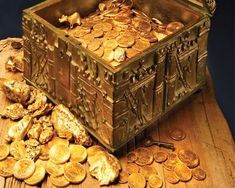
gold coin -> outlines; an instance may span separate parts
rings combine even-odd
[[[145,32],[140,34],[141,39],[144,40],[148,41],[152,43],[159,41],[158,40],[157,35],[155,31],[150,31],[152,32],[146,32],[148,33]]]
[[[58,144],[63,144],[67,146],[69,146],[69,141],[68,140],[57,137],[53,137],[51,141],[48,142],[48,144],[49,150],[53,145]]]
[[[119,181],[118,181],[120,184],[124,184],[128,182],[128,177],[129,175],[126,171],[122,170],[119,175]]]
[[[8,154],[9,156],[10,151],[9,146],[5,144],[0,144],[0,161],[6,158],[7,158]]]
[[[104,49],[104,53],[102,57],[102,58],[108,62],[111,62],[113,60],[114,56],[114,51],[111,49]]]
[[[65,175],[60,175],[62,176],[50,176],[49,178],[52,184],[56,186],[57,187],[65,187],[69,185],[71,183],[63,176]]]
[[[171,138],[176,141],[180,141],[185,139],[186,135],[184,131],[180,129],[176,128],[177,129],[170,130],[169,133],[170,138]]]
[[[104,49],[101,45],[101,47],[95,51],[94,52],[97,56],[102,57],[104,53]]]
[[[135,56],[140,52],[132,48],[128,48],[127,50],[126,48],[126,56],[129,58],[131,58]]]
[[[135,150],[135,151],[137,155],[137,160],[134,162],[138,165],[143,166],[152,164],[153,160],[153,154],[150,152],[151,151],[145,148],[141,147]]]
[[[13,167],[14,173],[13,171],[14,176],[18,179],[26,179],[30,177],[34,173],[35,169],[35,164],[33,160],[24,158],[25,159],[22,159],[16,162],[14,168]]]
[[[70,157],[70,161],[78,162],[80,163],[84,162],[87,158],[87,152],[86,148],[81,145],[79,145],[71,144],[69,147],[71,155]]]
[[[102,23],[98,23],[93,26],[93,29],[96,30],[101,30],[105,32],[112,30],[112,26],[113,28],[112,24],[111,24],[107,22],[100,22]]]
[[[129,35],[128,35],[122,34],[124,35],[121,35],[116,38],[117,42],[120,47],[129,47],[133,46],[135,42],[135,38],[133,36]]]
[[[86,35],[87,34],[88,34],[92,31],[88,28],[82,27],[77,27],[73,33],[73,36],[76,38],[80,38]]]
[[[7,158],[1,161],[0,162],[0,176],[5,177],[9,177],[13,175],[13,169],[15,165],[16,161],[17,160],[12,157],[7,157]]]
[[[107,40],[103,43],[103,47],[106,49],[110,49],[112,50],[116,48],[117,48],[118,44],[118,42],[114,39],[109,39],[111,40]]]
[[[52,176],[60,176],[64,174],[64,164],[55,164],[51,161],[49,161],[51,160],[47,161],[46,166],[46,172]]]
[[[159,41],[165,38],[167,35],[163,33],[160,33],[156,32],[156,37],[157,35],[158,41]]]
[[[162,179],[157,175],[155,174],[151,175],[150,175],[148,179],[149,185],[151,188],[158,188],[162,187],[163,183]]]
[[[102,37],[104,34],[105,33],[101,30],[92,30],[91,34],[96,38]]]
[[[104,38],[108,40],[111,39],[116,39],[114,38],[118,37],[119,33],[119,30],[118,32],[115,28],[115,30],[112,30],[106,33],[104,37]]]
[[[84,43],[88,45],[90,43],[95,39],[93,35],[92,34],[88,34],[84,36],[80,39],[82,43],[83,45]]]
[[[113,21],[115,25],[116,24],[119,25],[119,24],[123,24],[127,25],[127,24],[131,23],[131,18],[124,16],[118,16],[116,17],[115,17]]]
[[[65,163],[64,171],[64,175],[67,180],[72,183],[79,183],[83,181],[85,179],[86,175],[86,171],[85,169],[80,163],[76,162],[70,162],[66,164]]]
[[[184,163],[190,168],[194,168],[198,166],[200,162],[200,160],[198,156],[192,151],[190,150],[185,150],[183,149],[179,151],[178,154],[179,159]]]
[[[140,167],[139,166],[133,163],[128,163],[126,166],[126,170],[128,174],[138,173],[140,169]]]
[[[49,160],[49,147],[46,143],[46,145],[41,145],[40,148],[41,148],[40,152],[39,159],[44,160]]]
[[[129,152],[126,157],[127,158],[127,162],[130,163],[131,163],[137,160],[137,156],[135,152]]]
[[[134,27],[137,31],[142,32],[150,32],[152,28],[150,23],[149,22],[142,19],[140,19],[134,22]]]
[[[56,164],[62,164],[69,160],[70,156],[70,152],[69,147],[63,144],[56,144],[52,146],[49,151],[49,157],[52,162]]]
[[[37,165],[40,165],[44,167],[45,169],[46,167],[47,161],[39,159],[36,159],[38,160],[34,163]]]
[[[132,48],[140,52],[144,51],[145,50],[150,47],[150,43],[148,41],[140,40],[142,39],[137,39],[133,47]]]
[[[88,48],[90,51],[94,51],[98,50],[102,43],[102,40],[96,39],[93,40],[93,41],[88,44]]]
[[[206,172],[201,168],[199,167],[192,170],[192,172],[193,178],[199,181],[203,181],[206,177]]]
[[[167,183],[168,182],[172,184],[175,184],[179,182],[179,178],[175,173],[174,171],[165,170],[164,173]]]
[[[36,168],[32,176],[31,176],[27,179],[23,180],[29,185],[35,185],[41,182],[41,180],[42,182],[44,178],[46,173],[45,169],[42,165],[36,164]]]
[[[163,167],[168,170],[174,170],[175,167],[178,161],[176,160],[171,160],[169,159],[163,163]]]
[[[166,34],[169,35],[174,33],[183,27],[184,27],[184,24],[180,22],[172,22],[168,24],[166,28]]]
[[[149,179],[150,175],[157,174],[158,174],[156,168],[155,168],[151,166],[144,166],[140,168],[140,172],[146,179],[147,181]]]
[[[177,163],[175,166],[174,170],[177,176],[179,177],[180,181],[186,182],[190,180],[192,178],[192,174],[191,171],[185,164],[181,163]]]
[[[154,160],[159,163],[161,163],[167,160],[168,156],[166,152],[160,151],[155,153],[154,154]]]
[[[130,188],[145,188],[146,184],[146,181],[143,175],[139,173],[135,173],[131,174],[128,178],[128,184]]]

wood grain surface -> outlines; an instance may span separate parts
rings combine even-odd
[[[150,128],[130,142],[124,147],[116,155],[120,160],[124,168],[126,164],[125,154],[129,151],[133,150],[143,144],[143,138],[150,134],[154,139],[172,142],[176,145],[176,152],[180,149],[192,149],[200,158],[200,166],[207,172],[207,178],[203,181],[197,181],[193,179],[186,183],[180,182],[175,185],[169,184],[164,177],[164,166],[155,162],[152,165],[156,167],[160,176],[163,180],[163,187],[172,188],[170,187],[189,188],[218,188],[231,188],[235,187],[235,149],[233,139],[227,123],[217,103],[214,95],[212,81],[207,71],[208,85],[206,88],[189,99],[176,110],[168,115],[164,120]],[[15,73],[7,72],[4,67],[4,63],[9,56],[10,55],[18,52],[9,46],[11,39],[8,39],[0,41],[0,78],[7,78],[22,79],[22,75],[19,73]],[[23,182],[19,181],[14,178],[6,178],[0,177],[0,188],[22,188],[33,187],[27,185]],[[168,136],[169,129],[179,128],[182,129],[186,132],[186,138],[182,141],[174,141]],[[96,188],[100,187],[97,181],[88,174],[85,181],[78,185],[71,185],[68,187],[87,188]],[[9,120],[0,119],[0,142],[4,142],[4,138],[6,134]],[[6,98],[2,91],[0,91],[0,110],[2,111],[6,105],[10,103]],[[44,188],[53,187],[47,177],[39,186]],[[127,188],[128,184],[114,184],[109,186],[103,186],[104,188],[108,187],[117,188]],[[155,146],[149,148],[153,153],[160,150],[166,150]],[[88,173],[88,164],[84,163],[86,167]]]

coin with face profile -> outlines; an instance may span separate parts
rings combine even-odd
[[[159,163],[161,163],[167,160],[168,156],[166,152],[161,151],[157,151],[159,152],[154,153],[154,160]]]

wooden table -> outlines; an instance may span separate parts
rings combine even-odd
[[[152,165],[158,169],[158,173],[163,179],[163,186],[168,188],[173,187],[187,188],[204,187],[213,188],[217,187],[224,188],[230,188],[235,187],[235,157],[234,142],[227,123],[217,103],[214,95],[212,81],[208,73],[208,87],[201,92],[192,97],[174,112],[173,112],[159,124],[154,126],[127,144],[127,146],[123,148],[118,156],[124,167],[126,163],[125,154],[139,146],[141,146],[144,135],[150,135],[154,138],[163,141],[168,141],[172,142],[168,135],[168,131],[172,128],[179,128],[184,130],[187,134],[186,139],[182,141],[174,142],[177,150],[184,148],[193,150],[200,158],[200,166],[205,169],[207,173],[207,177],[204,181],[200,182],[193,179],[186,183],[181,182],[175,185],[170,184],[164,180],[164,170],[162,165],[154,162]],[[17,52],[8,45],[9,41],[5,40],[0,41],[0,77],[22,79],[21,75],[8,72],[4,69],[4,63],[8,56]],[[0,176],[0,188],[6,187],[7,188],[30,187],[23,182],[19,181],[14,178],[9,178],[5,179]],[[99,187],[98,181],[94,179],[88,174],[84,182],[79,185],[72,185],[68,187],[91,188]],[[6,134],[7,126],[10,120],[0,120],[0,142],[4,141],[3,139]],[[2,111],[9,102],[0,90],[0,98],[1,102],[0,109]],[[108,187],[117,188],[125,188],[129,186],[126,184],[115,184]],[[46,180],[39,186],[44,187],[53,187],[49,181]],[[156,146],[150,147],[153,152],[165,149],[160,149]],[[84,165],[88,168],[88,164]],[[1,48],[5,45],[5,48]]]

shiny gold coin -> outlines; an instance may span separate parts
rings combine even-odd
[[[174,170],[175,167],[178,162],[177,160],[169,160],[169,159],[163,163],[163,167],[168,170]]]
[[[119,181],[118,181],[120,184],[124,184],[128,182],[128,177],[129,175],[126,171],[122,170],[119,175]]]
[[[128,184],[130,188],[145,188],[146,184],[146,181],[143,175],[139,173],[135,173],[131,174],[128,178]]]
[[[117,48],[118,44],[118,42],[114,39],[109,39],[111,40],[107,40],[103,43],[103,47],[106,49],[110,49],[112,50],[116,48]]]
[[[191,171],[185,164],[181,163],[177,163],[175,166],[174,171],[178,177],[179,177],[180,181],[186,182],[190,180],[192,178],[192,174]]]
[[[186,135],[184,131],[180,129],[176,128],[177,129],[170,130],[169,133],[170,138],[171,138],[176,141],[180,141],[185,139]]]
[[[178,154],[179,159],[184,163],[190,168],[194,168],[198,166],[200,162],[200,160],[198,156],[192,151],[190,150],[185,150],[183,149],[179,151]]]
[[[133,47],[132,48],[140,52],[144,51],[145,50],[150,47],[150,43],[148,41],[140,40],[142,39],[137,39]]]
[[[130,163],[131,163],[137,160],[137,156],[135,152],[129,152],[126,157],[127,158],[127,162]]]
[[[128,35],[122,34],[124,35],[121,35],[116,38],[117,42],[120,47],[129,47],[133,46],[135,42],[135,38],[133,36],[129,35]]]
[[[183,27],[184,27],[184,24],[180,22],[172,22],[168,24],[166,28],[166,34],[169,35],[174,33]]]
[[[128,48],[127,50],[126,48],[126,56],[129,58],[131,58],[135,56],[140,52],[132,48]]]
[[[69,141],[68,140],[57,137],[53,137],[51,141],[48,142],[48,146],[50,149],[53,145],[58,144],[63,144],[67,146],[69,146]]]
[[[12,157],[7,157],[7,158],[1,161],[0,162],[0,176],[5,177],[9,177],[13,175],[13,169],[15,165],[15,164],[17,161]]]
[[[26,179],[30,177],[34,173],[35,169],[35,164],[33,160],[24,158],[25,159],[22,159],[16,162],[14,168],[13,167],[14,173],[13,171],[14,176],[18,179]]]
[[[193,178],[199,181],[203,181],[206,177],[206,172],[201,168],[199,167],[192,170],[192,172]]]
[[[49,160],[49,147],[46,143],[45,145],[41,145],[40,148],[41,148],[40,152],[39,159],[44,160]]]
[[[152,188],[158,188],[162,187],[163,183],[162,179],[157,175],[155,174],[151,175],[150,175],[148,179],[149,186]]]
[[[10,151],[9,146],[5,144],[0,144],[0,161],[6,158],[7,158],[8,154],[9,156]]]
[[[88,44],[88,49],[91,51],[95,51],[99,49],[102,43],[102,41],[98,39],[94,39],[93,41]]]
[[[104,49],[101,45],[101,47],[95,51],[94,52],[97,56],[102,57],[104,53]]]
[[[71,144],[69,147],[71,155],[70,160],[70,161],[82,163],[83,162],[87,159],[87,152],[86,148],[81,145],[79,145]]]
[[[141,147],[135,150],[135,151],[137,154],[137,160],[134,162],[138,165],[143,166],[152,164],[153,160],[154,160],[153,158],[153,154],[146,148]]]
[[[32,176],[31,176],[27,179],[24,180],[26,184],[27,183],[29,185],[35,185],[41,182],[41,180],[42,182],[44,178],[46,173],[45,168],[41,165],[36,164],[36,168]]]
[[[102,58],[108,62],[111,62],[114,58],[114,51],[111,49],[104,49],[104,53],[102,57]]]
[[[70,152],[69,147],[63,144],[56,144],[52,146],[49,151],[49,157],[52,162],[56,164],[62,164],[68,161],[70,157]]]
[[[165,170],[164,173],[167,183],[168,182],[172,184],[174,184],[178,183],[180,179],[179,178],[175,173],[174,171]]]
[[[84,43],[88,45],[90,43],[95,39],[93,35],[92,34],[88,34],[84,36],[81,38],[82,43]]]
[[[94,31],[95,30],[101,30],[105,32],[112,30],[113,27],[112,24],[111,24],[107,22],[101,22],[96,24],[93,26]]]
[[[140,167],[139,166],[133,163],[128,163],[126,166],[126,170],[128,174],[138,173],[140,169]]]
[[[37,165],[40,165],[44,167],[46,170],[46,166],[47,162],[46,160],[36,159],[38,160],[34,163]]]
[[[146,179],[147,181],[149,179],[150,175],[157,174],[158,174],[158,173],[155,167],[149,166],[144,166],[140,168],[140,172]]]
[[[168,156],[166,152],[160,151],[155,153],[154,154],[154,160],[159,163],[161,163],[167,160]]]
[[[105,33],[101,30],[92,30],[91,34],[96,38],[102,37],[104,34]]]
[[[137,20],[139,21],[134,22],[134,27],[137,31],[142,32],[150,32],[152,28],[150,23],[149,22],[142,19]]]
[[[115,28],[115,30],[112,30],[106,33],[104,37],[105,39],[109,40],[110,39],[114,39],[119,36],[119,30],[118,32]]]
[[[64,171],[64,175],[67,180],[72,183],[79,183],[83,181],[85,179],[86,175],[86,171],[85,169],[80,163],[76,162],[70,162],[66,164],[65,163]]]
[[[50,176],[49,178],[52,184],[56,186],[57,187],[66,187],[71,183],[63,176],[65,175],[60,175],[62,176]]]
[[[47,160],[46,167],[46,172],[52,176],[60,176],[64,174],[64,164],[56,164],[49,160],[48,162]]]

